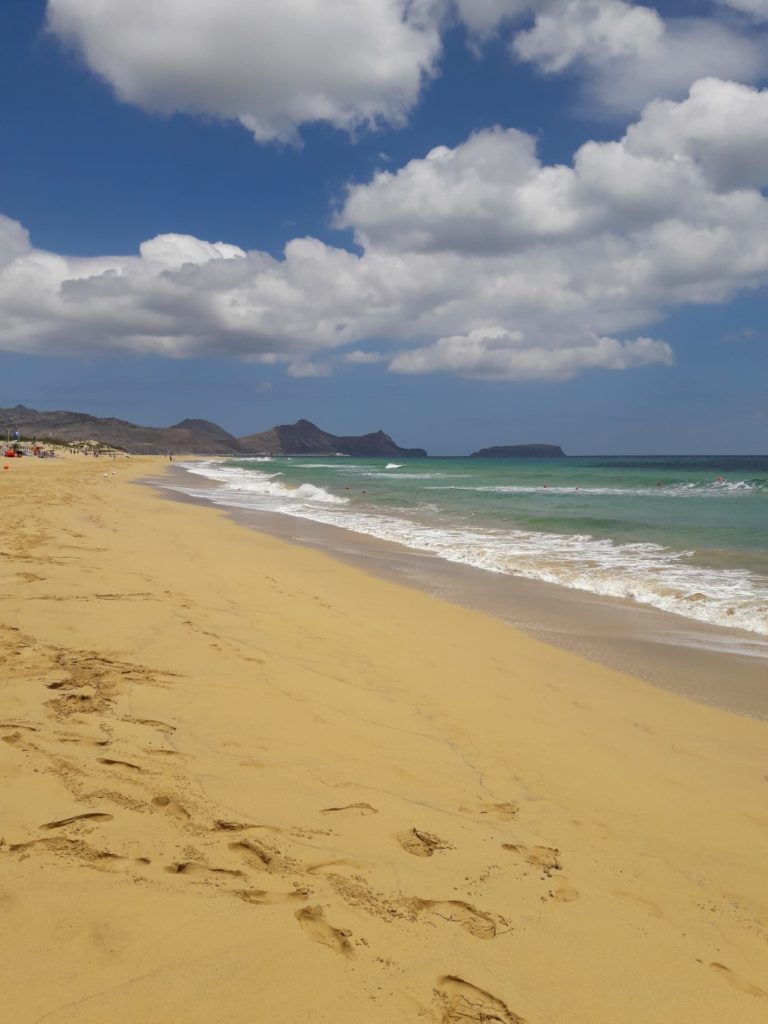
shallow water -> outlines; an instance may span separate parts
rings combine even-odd
[[[768,635],[768,457],[613,457],[536,460],[417,459],[289,458],[201,461],[184,465],[189,474],[176,486],[194,497],[199,486],[195,477],[206,477],[205,498],[219,505],[287,514],[388,540],[456,562],[498,573],[549,582],[597,594],[628,599],[704,622]]]

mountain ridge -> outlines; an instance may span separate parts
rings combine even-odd
[[[406,457],[426,457],[426,450],[418,448],[406,449],[397,445],[388,434],[381,431],[358,436],[343,436],[330,434],[306,419],[300,419],[294,424],[283,424],[263,432],[238,438],[240,445],[254,454],[285,455],[331,455],[338,454],[366,456],[388,455]]]
[[[401,448],[383,431],[357,436],[336,436],[304,419],[238,438],[211,421],[189,417],[169,427],[142,426],[114,417],[101,417],[65,410],[41,411],[18,404],[11,408],[0,409],[0,434],[17,430],[25,437],[38,437],[73,443],[92,440],[135,454],[192,454],[217,455],[292,454],[332,455],[337,453],[365,456],[391,455],[417,457],[426,457],[426,450]]]

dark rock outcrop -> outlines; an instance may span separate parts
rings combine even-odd
[[[471,454],[470,458],[561,458],[566,457],[561,447],[556,445],[540,444],[497,446],[481,449]]]
[[[338,453],[354,456],[380,456],[425,457],[427,453],[422,449],[406,449],[399,446],[386,434],[381,431],[360,436],[339,436],[328,433],[307,420],[301,419],[294,424],[277,426],[267,431],[239,438],[240,447],[251,454],[292,455],[332,455]]]

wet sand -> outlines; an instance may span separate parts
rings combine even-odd
[[[13,465],[0,480],[7,533],[0,563],[0,776],[0,982],[4,1014],[15,1024],[272,1024],[276,1022],[466,1024],[645,1024],[649,1021],[762,1024],[768,1011],[767,724],[697,703],[529,637],[496,618],[361,571],[327,555],[239,525],[218,510],[168,499],[133,482],[160,470],[149,458],[117,463],[74,458]]]
[[[452,603],[495,616],[534,637],[685,696],[737,713],[768,720],[768,638],[743,631],[711,626],[647,606],[541,582],[501,575],[454,563],[380,539],[296,517],[228,507],[225,511],[237,523],[322,551],[378,577],[421,589]],[[201,500],[167,488],[186,484],[190,477],[182,467],[172,467],[171,472],[153,482],[172,498],[193,503]],[[203,477],[194,477],[193,487],[200,492],[216,487]]]

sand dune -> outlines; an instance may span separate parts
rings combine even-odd
[[[292,1022],[607,1024],[763,1022],[768,1015],[768,726],[701,706],[525,638],[500,622],[364,575],[329,559],[232,524],[218,511],[172,502],[130,481],[160,468],[153,460],[71,460],[15,463],[0,479],[5,528],[0,565],[0,921],[2,1006],[12,1024],[272,1024]]]

